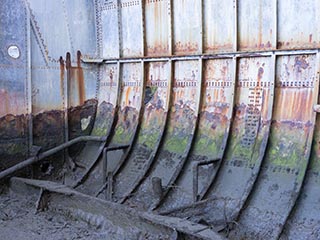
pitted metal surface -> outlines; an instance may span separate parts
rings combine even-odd
[[[2,73],[0,80],[0,168],[6,168],[32,155],[38,154],[80,136],[104,137],[102,142],[88,142],[72,146],[34,168],[34,176],[55,179],[95,197],[104,198],[142,210],[153,210],[163,215],[185,218],[218,230],[230,239],[318,239],[320,232],[318,198],[319,122],[316,118],[319,92],[320,52],[319,0],[295,0],[284,1],[200,0],[62,0],[56,1],[16,0],[0,5],[0,69]]]

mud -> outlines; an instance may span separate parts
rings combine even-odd
[[[26,115],[15,115],[9,114],[0,118],[0,171],[14,165],[25,159],[28,155],[28,120]]]
[[[0,194],[0,239],[13,240],[19,239],[30,240],[51,240],[74,239],[93,240],[108,239],[108,235],[104,230],[88,224],[84,222],[70,218],[60,214],[48,211],[40,212],[36,212],[35,204],[36,200],[31,197],[23,198],[21,196],[10,193],[6,190]]]

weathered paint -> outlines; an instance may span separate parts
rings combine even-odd
[[[119,173],[114,178],[114,200],[120,200],[129,195],[145,175],[153,161],[161,140],[165,126],[167,116],[170,93],[170,84],[169,80],[170,76],[170,67],[168,63],[164,62],[156,62],[150,63],[146,66],[146,79],[147,77],[144,101],[144,113],[139,131],[139,133],[129,156],[125,161],[124,165]]]
[[[171,11],[170,0],[163,0],[159,1],[149,0],[145,0],[145,23],[146,45],[146,56],[161,56],[170,54],[170,37],[169,39],[170,31],[170,21]]]
[[[141,63],[129,63],[121,65],[121,90],[122,88],[121,95],[120,106],[118,116],[118,121],[116,126],[114,135],[111,140],[112,144],[129,144],[133,139],[138,124],[140,108],[141,108],[142,94],[143,86],[143,82],[141,70]]]
[[[85,82],[91,82],[91,85],[97,81],[97,73],[98,69],[92,68],[85,71],[81,65],[81,52],[77,50],[77,59],[76,64],[74,67],[71,60],[71,54],[67,52],[66,57],[65,65],[66,69],[67,94],[68,118],[68,127],[69,131],[67,137],[66,135],[66,140],[72,139],[81,136],[85,135],[89,135],[92,130],[93,125],[96,111],[97,107],[97,100],[94,98],[88,99],[88,94],[85,92],[92,89],[86,86]],[[71,147],[69,153],[75,153],[79,152],[80,146],[79,148],[80,144]],[[91,97],[95,97],[94,95]]]
[[[318,82],[315,77],[316,59],[315,55],[293,55],[291,56],[282,56],[277,59],[275,102],[269,142],[268,147],[262,168],[254,190],[241,215],[233,235],[234,240],[241,237],[277,239],[295,202],[300,190],[306,170],[310,153],[315,120],[315,114],[313,111],[313,105],[316,104],[317,88]]]
[[[29,128],[28,128],[30,109],[28,109],[28,86],[30,67],[30,61],[28,55],[30,46],[29,43],[29,34],[28,30],[29,18],[24,2],[20,0],[9,1],[3,0],[0,6],[0,70],[1,74],[0,79],[0,169],[2,170],[15,164],[27,157],[29,153]],[[19,53],[17,58],[11,57],[8,51],[11,46],[17,46]],[[13,3],[16,8],[11,8]]]
[[[106,64],[100,67],[101,80],[99,83],[99,93],[97,107],[97,112],[95,117],[94,124],[91,134],[93,136],[105,136],[109,138],[115,118],[117,104],[118,94],[118,89],[119,83],[117,64]],[[70,172],[65,178],[65,183],[72,186],[79,184],[81,182],[97,163],[97,161],[102,152],[106,142],[87,142],[81,152],[76,156],[75,161],[78,166],[83,166],[75,172]],[[81,120],[81,127],[87,127],[81,130],[83,131],[90,126],[88,124],[92,121],[91,118],[92,114],[88,117],[82,116],[78,116]],[[83,110],[81,113],[82,114],[86,113]]]
[[[99,88],[98,105],[97,114],[96,114],[94,127],[92,131],[92,135],[97,136],[105,136],[109,135],[115,114],[115,110],[117,105],[118,93],[118,71],[116,64],[106,64],[101,67],[101,72],[102,78],[99,84]]]
[[[211,200],[204,206],[199,204],[200,208],[190,208],[191,212],[197,209],[197,214],[188,216],[195,221],[203,220],[217,227],[224,228],[230,222],[234,221],[242,207],[252,188],[258,174],[268,139],[273,99],[273,78],[271,75],[272,64],[270,58],[264,57],[253,57],[251,58],[241,58],[238,63],[238,69],[234,115],[232,126],[226,152],[223,157],[223,161],[215,181],[207,193],[205,197]],[[182,212],[183,217],[186,213]]]
[[[196,220],[208,220],[217,224],[230,227],[229,221],[234,221],[255,179],[264,150],[272,101],[272,86],[264,88],[268,97],[262,99],[263,108],[259,122],[267,124],[257,127],[254,116],[242,115],[244,105],[255,102],[255,97],[244,100],[248,94],[245,73],[246,65],[260,73],[257,59],[264,59],[268,66],[272,67],[274,55],[292,54],[292,50],[298,50],[300,55],[279,57],[277,69],[280,83],[276,91],[276,101],[269,147],[266,156],[266,162],[260,173],[260,177],[235,230],[231,232],[230,237],[254,234],[258,238],[272,238],[279,234],[298,195],[306,167],[314,123],[312,109],[318,83],[312,86],[310,81],[301,80],[313,75],[316,59],[306,50],[320,47],[319,8],[318,0],[261,1],[157,0],[130,1],[126,0],[49,0],[40,5],[38,0],[4,1],[1,6],[0,43],[0,68],[2,73],[0,81],[0,144],[1,168],[13,164],[26,156],[32,141],[44,149],[50,148],[70,138],[89,133],[94,126],[93,135],[108,135],[111,118],[115,116],[113,111],[100,102],[104,89],[99,87],[103,77],[110,78],[110,72],[101,72],[97,64],[103,57],[108,62],[127,65],[134,65],[128,61],[140,61],[125,58],[138,57],[147,62],[153,57],[166,57],[152,60],[170,64],[172,60],[187,58],[241,58],[238,67],[238,81],[235,118],[223,164],[206,201],[188,208],[194,210],[183,216]],[[181,183],[188,184],[182,180],[175,181],[179,173],[188,180],[192,177],[188,163],[182,168],[186,160],[187,149],[181,154],[180,148],[191,149],[182,140],[178,143],[172,125],[178,128],[179,122],[170,117],[166,137],[156,139],[163,142],[153,166],[138,191],[138,195],[131,199],[134,206],[142,188],[151,195],[142,200],[146,207],[158,204],[168,191]],[[317,198],[317,168],[313,158],[304,189],[282,237],[297,238],[305,236],[317,238]],[[148,136],[144,131],[150,120],[129,117],[127,111],[121,111],[111,144],[117,143],[126,138],[125,142],[132,143],[137,129],[141,121],[140,134],[133,143],[138,143]],[[178,151],[185,161],[176,162],[167,169],[162,195],[159,200],[156,191],[148,189],[147,183],[160,168],[160,158],[167,147],[171,151]],[[76,176],[82,175],[81,163],[92,163],[101,150],[102,144],[97,148],[83,144],[76,147],[81,157],[75,159],[78,166]],[[100,161],[84,186],[91,194],[105,182],[101,168]],[[198,116],[198,129],[189,161],[196,151],[209,155],[203,147],[200,135],[205,126],[202,115]],[[219,196],[236,193],[240,204],[235,209],[231,198],[226,206],[219,205],[222,201]],[[206,174],[204,166],[199,166],[198,194],[202,197],[201,186],[212,181],[201,177]],[[243,164],[239,159],[231,160],[233,156],[244,156],[251,153],[252,162]],[[149,137],[144,143],[153,149],[151,156],[157,152],[158,145]],[[121,171],[127,171],[124,164],[115,180],[115,186],[121,184]],[[21,51],[15,53],[11,40],[17,41]],[[122,134],[124,122],[135,126]],[[32,67],[25,67],[26,57],[31,55]],[[254,137],[254,147],[242,147]],[[126,75],[135,74],[135,67],[128,67]],[[273,57],[256,58],[261,50],[267,52],[262,54]],[[33,130],[28,118],[31,111],[33,115]],[[28,46],[29,33],[31,37],[31,51],[23,47]],[[122,102],[125,95],[111,98]],[[209,175],[215,176],[215,170],[208,167]],[[235,189],[246,180],[248,184],[243,188]],[[104,121],[104,109],[111,117]],[[32,83],[28,82],[26,76],[31,72]],[[120,160],[119,165],[135,155]],[[226,219],[219,214],[226,209]],[[186,73],[193,67],[182,67]],[[7,35],[16,36],[8,42]],[[145,173],[145,169],[138,174],[137,179]],[[116,189],[116,201],[121,191]],[[187,100],[186,96],[180,95],[180,100]],[[95,109],[98,100],[99,107],[96,115]],[[212,132],[212,139],[220,135]],[[214,65],[218,65],[216,60],[209,60]],[[265,214],[256,209],[267,209]],[[141,85],[140,101],[143,102]],[[59,155],[55,160],[60,160],[64,157]],[[26,13],[23,3],[29,8]],[[243,131],[247,131],[247,136],[243,137]],[[169,116],[176,116],[173,110]],[[221,57],[220,52],[228,53]],[[135,144],[131,151],[136,152]],[[31,32],[28,22],[30,17]]]
[[[157,203],[160,199],[154,195],[152,187],[152,181],[155,177],[161,179],[164,191],[166,191],[170,188],[181,169],[185,161],[190,148],[194,133],[198,111],[199,95],[201,87],[199,77],[200,77],[199,64],[197,61],[178,61],[174,63],[173,98],[169,116],[168,123],[162,145],[157,154],[154,165],[150,169],[148,175],[137,189],[127,201],[128,204],[136,205],[141,208],[147,208]]]
[[[210,220],[216,225],[224,225],[233,220],[239,213],[252,188],[259,171],[262,159],[268,139],[273,99],[273,78],[271,74],[272,64],[270,58],[256,57],[258,58],[240,58],[237,69],[238,73],[237,80],[234,116],[231,130],[231,134],[221,168],[212,188],[208,192],[206,197],[213,197],[212,209],[210,215]]]
[[[119,56],[120,48],[119,50],[120,45],[119,40],[120,40],[119,35],[119,25],[118,27],[119,21],[119,9],[118,0],[113,0],[109,1],[97,1],[98,3],[96,5],[97,24],[99,28],[98,33],[102,50],[102,54],[101,54],[103,58],[118,58]]]
[[[203,3],[204,18],[203,22],[204,34],[204,53],[223,52],[233,51],[234,41],[234,32],[236,31],[235,24],[235,0],[227,0],[223,1],[217,0],[204,0]]]
[[[199,116],[198,127],[195,137],[193,146],[186,163],[181,174],[175,183],[175,187],[171,189],[164,201],[158,209],[160,211],[167,211],[193,202],[195,194],[200,198],[212,182],[219,168],[221,161],[216,161],[212,164],[198,167],[199,171],[198,187],[199,191],[194,193],[193,184],[193,163],[198,162],[205,161],[219,158],[222,159],[226,147],[233,107],[234,90],[235,82],[234,84],[233,59],[217,59],[215,60],[207,60],[204,64],[204,78],[202,94],[202,102],[201,111]]]
[[[201,47],[200,42],[202,38],[202,15],[201,0],[173,0],[173,30],[174,42],[173,49],[174,54],[182,55],[189,54],[193,54],[198,53],[202,51]]]
[[[238,29],[239,39],[239,50],[265,50],[275,48],[275,44],[273,40],[277,30],[274,29],[275,25],[275,21],[276,1],[266,0],[259,1],[239,1],[238,10],[238,14],[239,16],[238,21],[239,31]]]
[[[142,22],[142,0],[120,0],[119,4],[120,10],[120,14],[121,24],[120,29],[121,51],[121,57],[138,57],[143,55],[143,51]]]
[[[311,154],[310,163],[303,186],[302,190],[300,194],[294,210],[288,219],[281,235],[285,239],[318,239],[320,236],[320,208],[319,201],[320,193],[319,189],[320,153],[320,119],[318,116],[317,119],[315,129],[315,133],[313,141],[313,145]]]
[[[46,4],[40,4],[34,0],[26,0],[31,19],[31,23],[32,95],[33,131],[33,143],[42,147],[42,150],[48,149],[60,144],[69,139],[81,135],[90,133],[93,123],[96,107],[96,93],[97,69],[81,65],[81,58],[97,55],[97,49],[95,29],[94,3],[88,0],[74,1],[46,1]],[[69,112],[71,118],[67,118]],[[76,3],[77,9],[73,8]]]
[[[77,189],[90,195],[96,195],[101,187],[101,186],[105,184],[106,179],[104,179],[105,173],[104,164],[107,164],[107,171],[111,171],[115,175],[127,157],[135,137],[139,122],[139,117],[142,104],[142,97],[144,85],[144,81],[142,71],[142,63],[127,63],[120,65],[120,73],[119,80],[120,94],[118,97],[118,109],[116,116],[117,121],[112,127],[108,141],[107,140],[108,146],[117,145],[130,145],[130,147],[120,154],[111,162],[104,163],[105,159],[96,163],[90,174],[84,183],[77,188]],[[87,152],[85,156],[96,155],[95,148],[90,147],[90,151]],[[81,158],[86,162],[87,158]],[[93,145],[89,143],[89,147]],[[102,147],[99,151],[102,152]],[[110,80],[110,74],[109,76],[109,82]]]
[[[320,7],[320,2],[317,0],[306,0],[302,2],[298,0],[290,0],[286,1],[278,1],[278,30],[278,49],[290,49],[311,48],[320,47],[320,32],[319,25]]]

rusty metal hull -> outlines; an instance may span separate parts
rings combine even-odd
[[[100,159],[100,161],[93,166],[92,172],[84,182],[77,189],[91,195],[99,195],[102,193],[101,188],[105,183],[106,181],[105,177],[107,173],[105,171],[116,174],[126,159],[131,148],[133,142],[135,138],[140,119],[140,114],[143,98],[142,92],[144,87],[144,81],[142,73],[143,67],[142,63],[128,63],[120,66],[119,79],[119,86],[121,90],[120,95],[117,101],[119,106],[116,115],[116,121],[114,125],[110,136],[107,142],[109,146],[116,145],[127,145],[131,146],[122,152],[116,155],[116,157],[111,164],[105,159]],[[98,158],[105,144],[100,146],[99,151],[91,148],[89,152],[90,156],[87,157],[91,158],[94,154]],[[117,96],[117,92],[114,88],[114,92],[112,101],[116,101]],[[114,75],[111,81],[109,75],[109,82],[114,81]],[[84,158],[85,162],[88,158]],[[103,166],[107,165],[107,169]]]
[[[1,161],[0,165],[0,169],[4,169],[11,166],[25,158],[29,155],[30,135],[29,125],[30,123],[30,107],[28,103],[29,95],[30,67],[30,42],[29,15],[26,9],[23,1],[18,0],[13,2],[7,1],[2,1],[0,8],[0,24],[1,28],[0,35],[0,45],[1,49],[0,58],[0,70],[1,74],[0,81],[0,157]],[[15,5],[15,9],[10,8],[13,3]]]
[[[66,150],[61,151],[32,167],[34,177],[60,181],[82,192],[145,210],[155,210],[161,213],[204,223],[223,232],[230,239],[286,239],[306,239],[319,238],[319,153],[319,122],[315,120],[320,107],[317,103],[320,66],[320,2],[316,0],[261,1],[219,0],[19,0],[11,1],[3,0],[0,11],[0,169],[5,169],[24,159],[40,160],[41,154],[68,146]],[[97,137],[101,142],[79,142],[71,147],[68,141],[80,136]]]
[[[195,61],[174,62],[174,69],[173,96],[172,104],[168,118],[168,124],[161,148],[159,150],[154,164],[149,171],[148,176],[141,184],[133,194],[127,201],[128,204],[136,205],[142,208],[146,209],[158,204],[161,199],[162,194],[160,195],[155,194],[152,185],[153,178],[160,178],[163,190],[164,191],[168,191],[174,182],[186,160],[194,134],[196,123],[201,86],[199,80],[199,62]]]
[[[219,59],[215,60],[209,60],[204,63],[204,78],[202,96],[202,104],[198,122],[198,126],[191,152],[189,154],[188,159],[179,177],[175,183],[175,187],[171,189],[163,202],[157,211],[167,211],[196,201],[202,197],[212,182],[218,172],[227,142],[232,114],[234,93],[234,85],[235,87],[233,72],[234,63],[232,59]],[[198,162],[209,161],[213,159],[218,159],[210,163],[206,164],[202,166],[198,166],[198,179],[196,179],[196,183],[198,191],[194,190],[194,164]]]
[[[318,116],[315,127],[314,145],[313,144],[309,166],[303,186],[297,202],[294,209],[284,227],[281,237],[289,239],[316,239],[320,237],[319,213],[320,211],[318,202],[319,196],[319,144],[320,122]]]
[[[272,105],[273,101],[273,79],[271,75],[272,64],[270,58],[242,58],[238,63],[238,79],[236,88],[235,109],[234,117],[230,133],[230,137],[226,151],[223,158],[221,167],[215,180],[205,197],[213,200],[209,204],[207,209],[201,215],[191,216],[195,221],[199,221],[201,217],[206,221],[216,226],[225,227],[227,223],[231,222],[237,217],[253,187],[253,185],[258,174],[268,139]],[[199,210],[200,212],[205,209]]]
[[[170,97],[170,87],[171,85],[169,81],[170,75],[170,64],[163,62],[155,62],[153,63],[149,63],[146,67],[146,91],[144,98],[144,114],[141,123],[138,136],[131,151],[130,156],[125,161],[119,172],[114,178],[114,193],[113,197],[115,201],[124,199],[131,193],[145,175],[153,161],[164,131],[167,115]]]
[[[103,136],[107,137],[106,140],[100,143],[94,142],[87,142],[81,151],[74,160],[77,165],[81,165],[83,169],[79,169],[75,173],[65,177],[65,181],[68,185],[75,186],[79,185],[87,176],[95,165],[103,150],[110,135],[114,123],[116,112],[119,89],[119,85],[118,68],[116,64],[108,64],[100,67],[99,72],[103,77],[99,83],[99,94],[97,104],[97,111],[94,120],[94,125],[91,132],[91,136]],[[93,115],[92,113],[87,119],[82,110],[82,116],[77,119],[82,119],[81,124],[81,129],[87,129]]]
[[[268,149],[264,161],[256,187],[249,200],[239,219],[239,224],[235,231],[234,237],[238,240],[238,236],[259,238],[266,237],[270,239],[275,239],[279,236],[299,194],[307,167],[310,154],[312,140],[315,121],[315,114],[313,111],[313,106],[317,100],[318,88],[315,82],[316,55],[298,55],[296,56],[283,56],[277,59],[277,68],[276,89],[275,93],[276,99],[275,103]],[[285,110],[284,105],[292,109],[290,112]]]

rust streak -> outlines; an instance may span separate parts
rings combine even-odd
[[[62,97],[64,94],[64,79],[65,63],[62,56],[59,58],[60,66],[60,93]]]

